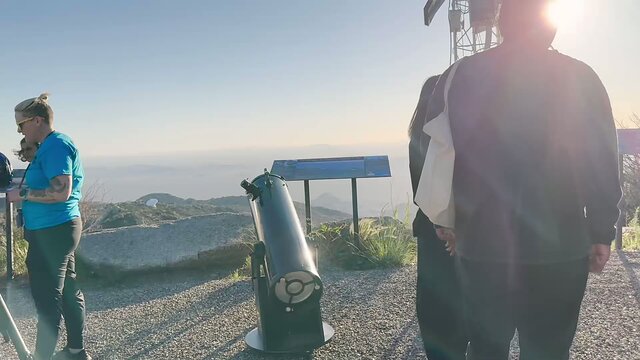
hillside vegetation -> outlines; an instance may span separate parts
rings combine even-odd
[[[194,216],[214,214],[226,212],[239,213],[250,213],[250,207],[247,198],[243,196],[230,196],[206,200],[184,199],[167,193],[154,193],[143,196],[135,201],[109,204],[97,204],[93,206],[100,206],[100,214],[94,223],[86,230],[93,231],[138,225],[151,225],[169,221],[174,221]],[[349,219],[352,215],[335,210],[319,207],[312,207],[312,224],[317,225],[328,222]],[[305,212],[303,203],[293,202],[302,225],[304,223]],[[159,201],[155,207],[146,206],[145,203],[151,199],[155,199]]]

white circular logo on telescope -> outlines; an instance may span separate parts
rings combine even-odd
[[[287,274],[279,280],[275,287],[275,292],[277,299],[284,303],[289,304],[299,303],[310,297],[316,288],[316,284],[313,275],[305,271],[296,271]]]
[[[295,280],[287,284],[286,289],[287,293],[293,295],[297,295],[302,292],[304,288],[304,284],[300,281],[299,280]]]

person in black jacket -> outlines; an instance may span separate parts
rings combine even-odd
[[[426,354],[429,360],[448,360],[465,359],[465,354],[467,347],[467,338],[464,332],[464,325],[462,319],[461,293],[458,281],[455,275],[454,258],[450,256],[443,242],[436,235],[433,224],[419,208],[413,222],[413,233],[418,242],[416,310],[422,339]],[[427,135],[422,131],[426,118],[426,110],[428,102],[440,76],[433,76],[426,81],[421,91],[420,98],[409,128],[409,163],[412,186],[414,198],[422,170],[429,140]]]
[[[456,216],[455,237],[460,277],[470,341],[469,359],[507,359],[511,340],[517,328],[519,337],[520,359],[568,359],[589,271],[602,271],[609,257],[619,211],[617,205],[621,197],[619,177],[616,130],[607,92],[596,73],[584,63],[549,49],[557,31],[545,17],[550,0],[503,0],[499,22],[504,41],[497,47],[466,58],[457,69],[449,93],[449,117],[456,156],[453,180],[453,188]],[[427,119],[434,119],[444,109],[444,84],[438,83],[427,108]]]

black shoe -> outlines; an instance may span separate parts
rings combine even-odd
[[[91,356],[89,356],[85,349],[81,350],[79,353],[73,354],[72,354],[67,346],[60,351],[55,354],[52,358],[52,360],[92,360]]]

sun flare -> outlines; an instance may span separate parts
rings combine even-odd
[[[584,0],[555,0],[549,4],[546,12],[548,20],[558,28],[576,28],[582,17],[584,10]]]

